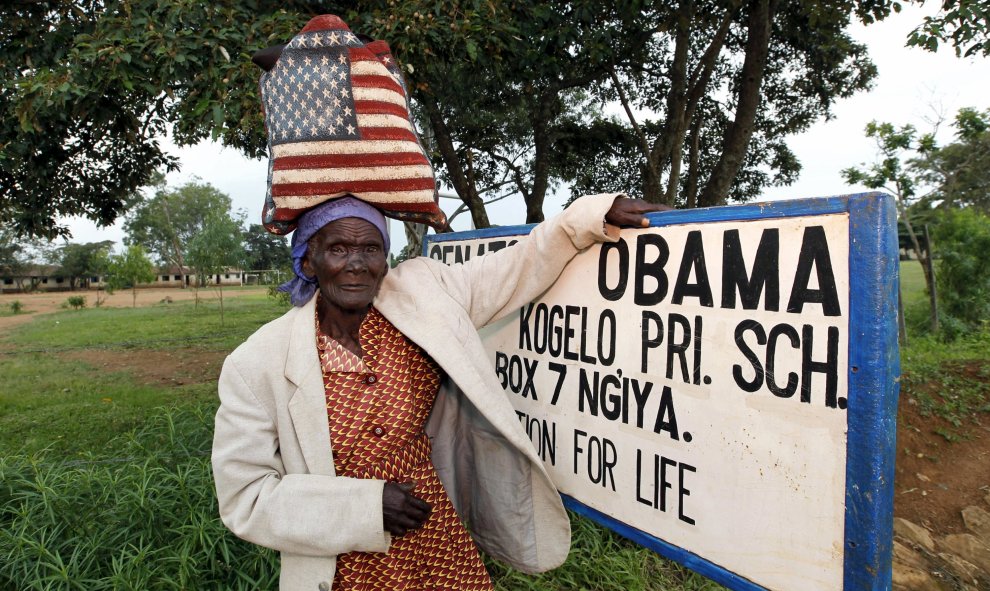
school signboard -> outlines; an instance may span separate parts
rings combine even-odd
[[[482,332],[492,365],[568,507],[731,588],[789,591],[877,590],[890,588],[891,525],[898,362],[895,319],[898,268],[894,206],[888,194],[866,194],[652,214],[650,229],[624,229],[618,242],[595,246],[579,254],[545,295]],[[433,236],[424,246],[424,255],[455,264],[511,245],[530,230],[530,225]]]

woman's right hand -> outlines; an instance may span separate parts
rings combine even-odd
[[[419,529],[429,517],[432,507],[426,502],[412,494],[415,487],[415,482],[398,483],[388,482],[384,485],[383,498],[383,528],[393,536],[399,537],[410,531]]]

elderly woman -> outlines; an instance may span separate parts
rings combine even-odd
[[[296,277],[289,286],[294,307],[260,329],[226,359],[219,382],[221,404],[216,417],[213,462],[221,518],[240,538],[281,551],[280,588],[316,591],[334,589],[492,589],[474,541],[492,556],[528,573],[556,567],[568,556],[570,525],[557,492],[499,384],[476,330],[514,311],[549,288],[571,257],[596,242],[617,239],[616,225],[647,226],[643,213],[659,208],[611,194],[578,199],[565,213],[540,225],[514,246],[451,268],[428,258],[411,259],[390,271],[387,262],[389,238],[382,211],[350,195],[309,207],[297,220],[292,246]]]

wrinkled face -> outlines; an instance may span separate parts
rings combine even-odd
[[[308,276],[315,276],[323,299],[329,310],[344,312],[359,312],[367,310],[378,291],[382,281],[388,270],[388,266],[382,236],[376,227],[365,220],[357,218],[344,218],[325,225],[309,240],[307,253],[302,262],[302,269]]]

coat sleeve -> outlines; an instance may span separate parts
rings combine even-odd
[[[596,243],[618,240],[619,229],[604,222],[605,216],[612,204],[622,194],[604,194],[582,197],[560,214],[538,225],[515,245],[458,265],[448,266],[437,261],[413,259],[429,266],[430,270],[446,292],[465,309],[477,329],[501,318],[536,298],[554,283],[567,263],[578,253]]]
[[[302,555],[327,557],[350,551],[384,552],[388,550],[391,536],[383,529],[382,505],[383,481],[310,474],[287,474],[281,456],[273,402],[267,406],[252,389],[235,360],[230,356],[225,363],[219,381],[220,407],[216,416],[212,461],[221,518],[225,525],[239,538],[283,552]]]

